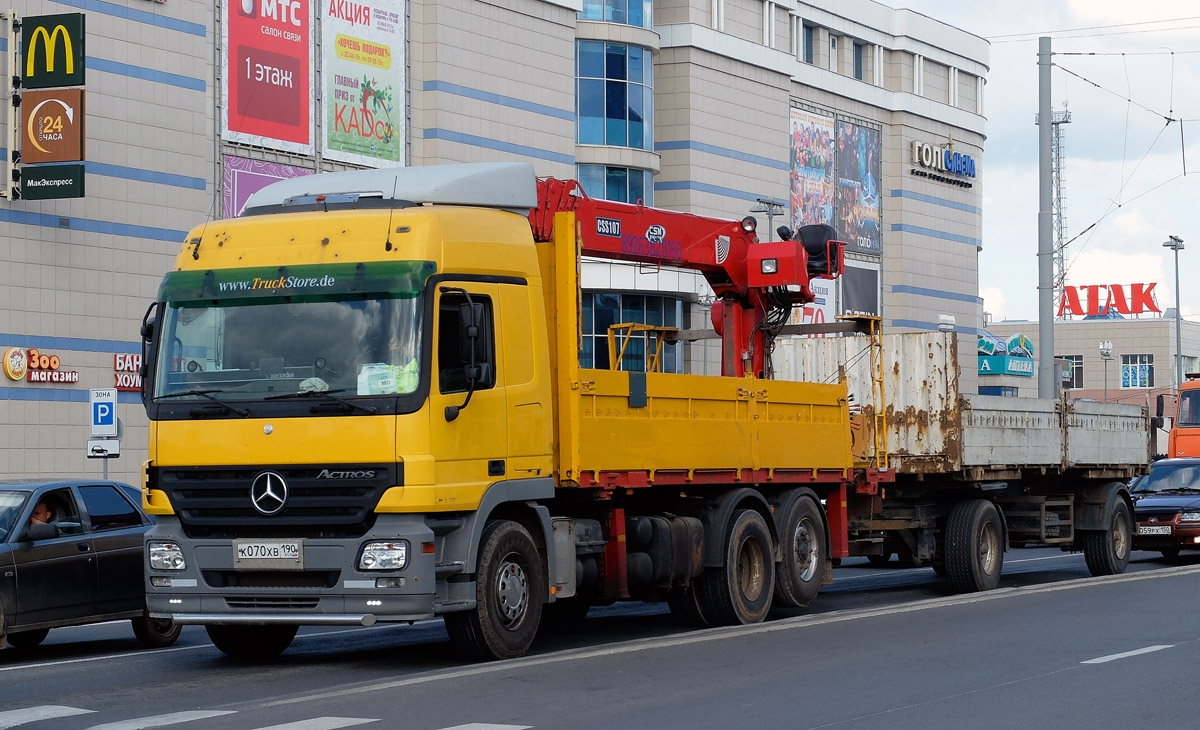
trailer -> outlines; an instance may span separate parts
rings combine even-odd
[[[958,351],[959,334],[952,332],[886,334],[877,341],[869,337],[800,337],[777,340],[774,352],[776,378],[830,382],[844,380],[859,413],[854,448],[856,461],[888,470],[894,481],[882,483],[877,493],[861,489],[849,497],[845,553],[885,563],[894,553],[907,565],[929,564],[961,591],[986,590],[997,586],[1006,549],[1030,546],[1057,546],[1067,551],[1082,551],[1092,575],[1120,574],[1129,562],[1133,521],[1128,481],[1147,470],[1152,454],[1149,406],[1101,403],[1081,400],[1002,397],[960,393],[959,375],[964,365]]]

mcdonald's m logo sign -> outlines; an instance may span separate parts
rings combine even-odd
[[[85,85],[85,16],[81,13],[25,17],[22,22],[22,36],[24,55],[24,68],[23,87],[33,89]]]

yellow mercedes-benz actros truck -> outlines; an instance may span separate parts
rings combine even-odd
[[[597,602],[664,599],[684,621],[710,625],[761,622],[771,605],[806,606],[826,578],[830,558],[845,555],[847,489],[869,495],[886,474],[854,461],[846,385],[772,381],[769,352],[794,306],[812,300],[810,277],[839,275],[843,249],[824,225],[784,233],[788,241],[758,242],[753,219],[726,221],[586,198],[572,181],[537,180],[530,165],[509,163],[436,166],[323,174],[280,182],[254,194],[238,219],[210,222],[192,229],[144,322],[144,404],[150,419],[149,458],[144,469],[144,508],[158,519],[145,541],[148,602],[152,616],[205,626],[218,649],[240,658],[270,657],[286,649],[300,625],[367,625],[444,616],[453,643],[470,658],[505,658],[527,651],[545,609],[580,615]],[[704,274],[718,298],[712,317],[722,340],[722,377],[663,372],[680,325],[649,315],[629,321],[581,310],[579,276],[584,254],[688,268]],[[581,328],[594,324],[597,346],[584,352]]]

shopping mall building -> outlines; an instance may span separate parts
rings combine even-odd
[[[147,423],[138,391],[139,324],[191,226],[238,213],[250,193],[273,180],[350,167],[522,160],[542,175],[578,178],[590,195],[734,219],[757,209],[761,230],[828,222],[848,244],[847,273],[795,319],[820,323],[848,311],[879,314],[888,330],[928,330],[952,316],[963,353],[975,344],[983,322],[978,287],[988,42],[925,15],[866,0],[239,0],[216,4],[199,0],[13,0],[18,17],[73,14],[60,35],[42,37],[43,56],[21,57],[21,42],[0,37],[7,79],[56,57],[62,75],[73,52],[78,73],[55,84],[84,93],[58,97],[80,122],[75,156],[53,158],[81,166],[80,181],[64,182],[71,169],[29,164],[38,156],[22,142],[24,196],[0,198],[0,349],[28,359],[27,373],[0,380],[0,475],[100,474],[101,464],[84,458],[90,423],[89,389],[116,388],[123,431],[120,459],[110,462],[110,475],[136,483],[146,453]],[[589,261],[584,270],[585,364],[603,364],[606,325],[631,319],[689,328],[706,326],[711,296],[702,279],[679,269]],[[714,373],[717,352],[702,342],[668,352],[667,369]],[[7,121],[0,152],[9,160],[20,131]],[[23,110],[45,107],[27,82]],[[964,388],[974,390],[973,373],[963,373]]]

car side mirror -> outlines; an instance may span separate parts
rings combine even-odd
[[[56,538],[62,534],[60,530],[55,524],[40,523],[30,525],[21,537],[22,541],[37,541]]]

